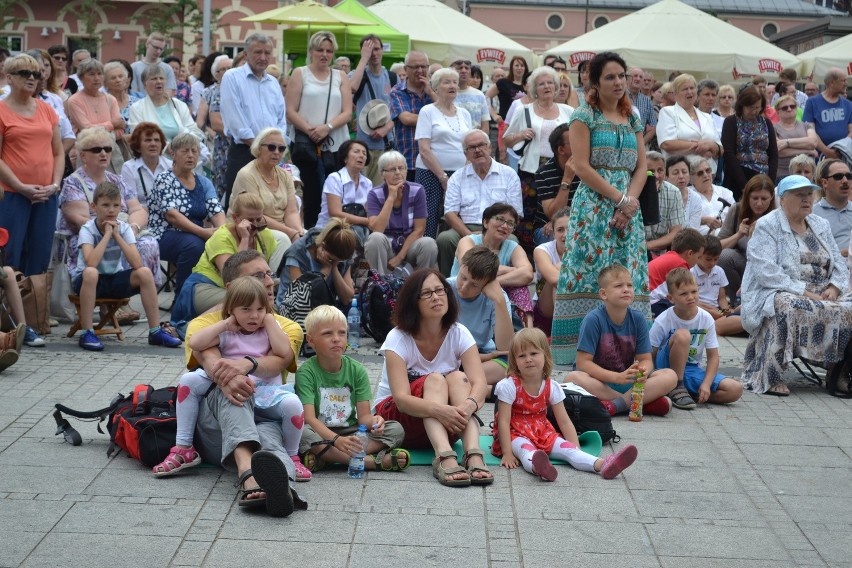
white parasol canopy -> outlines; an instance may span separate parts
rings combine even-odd
[[[852,74],[852,34],[850,34],[797,55],[803,64],[802,75],[806,77],[813,77],[818,82],[822,80],[828,70],[835,67],[845,70],[847,74]]]
[[[795,56],[749,33],[677,0],[663,0],[550,49],[547,53],[562,56],[572,67],[602,51],[617,51],[629,65],[654,70],[679,70],[725,79],[757,74],[776,75],[785,67],[800,68],[800,62]]]
[[[458,59],[467,59],[476,64],[488,66],[507,65],[513,56],[518,55],[524,57],[530,65],[534,59],[532,50],[436,0],[385,0],[369,7],[369,9],[399,31],[409,35],[412,49],[426,53],[431,61],[443,63],[447,65]]]

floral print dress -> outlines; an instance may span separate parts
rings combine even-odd
[[[213,151],[211,162],[211,179],[218,195],[221,199],[226,190],[225,185],[225,178],[227,167],[227,155],[232,142],[229,137],[217,133],[214,138]],[[208,117],[207,126],[209,126],[209,113],[216,112],[221,112],[221,93],[219,83],[215,83],[204,90],[202,95],[208,103]]]
[[[614,203],[581,182],[573,198],[563,259],[558,282],[552,331],[552,349],[555,363],[563,365],[574,364],[580,327],[584,316],[601,303],[598,293],[597,277],[602,268],[619,263],[630,271],[634,286],[635,298],[631,306],[650,320],[649,285],[644,227],[641,212],[637,212],[624,230],[616,230],[609,226],[615,211]],[[628,124],[613,123],[594,107],[582,106],[573,113],[571,122],[580,121],[587,125],[590,131],[590,163],[606,181],[624,193],[628,190],[638,157],[636,134],[642,131],[641,120],[631,113]]]

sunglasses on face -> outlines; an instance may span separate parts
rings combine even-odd
[[[469,67],[471,66],[471,61],[469,60],[458,60],[452,63],[453,68],[454,67],[463,65]]]
[[[795,105],[785,105],[787,106],[783,106],[779,107],[779,110],[783,111],[787,111],[794,110],[797,108]]]
[[[16,71],[13,74],[23,78],[27,79],[31,77],[39,81],[42,77],[42,73],[39,71],[34,71],[23,69]]]
[[[111,153],[112,151],[112,147],[108,146],[105,146],[101,147],[93,147],[84,149],[83,151],[92,153],[93,154],[99,154],[102,152]]]
[[[266,147],[268,151],[273,152],[277,152],[282,153],[286,150],[286,146],[282,145],[270,144],[265,144],[264,146]]]
[[[51,57],[56,61],[60,61],[64,62],[67,61],[67,57],[59,55],[55,55]]]
[[[827,177],[832,179],[836,181],[840,181],[845,178],[847,180],[852,180],[852,173],[846,172],[848,173],[837,173],[827,176]]]

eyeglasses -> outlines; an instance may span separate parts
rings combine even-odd
[[[411,69],[417,71],[425,71],[428,69],[428,65],[405,65],[406,68]]]
[[[274,281],[275,274],[271,271],[264,271],[266,272],[261,271],[256,273],[250,274],[248,276],[255,278],[259,280],[263,280],[267,277]]]
[[[382,171],[385,173],[406,173],[408,169],[404,166],[395,166],[397,167],[392,167],[384,168]]]
[[[492,218],[499,224],[507,227],[513,229],[516,225],[515,221],[508,219],[506,219],[500,216],[496,216]]]
[[[25,69],[15,71],[13,74],[26,79],[31,77],[39,81],[42,77],[42,72],[38,71],[33,71]]]
[[[695,172],[695,175],[712,175],[712,169],[708,168],[703,170],[699,170]]]
[[[64,62],[68,60],[69,59],[65,56],[57,55],[53,55],[52,58],[57,61],[62,61]]]
[[[283,153],[286,149],[286,145],[266,144],[264,146],[268,151],[273,152],[278,151],[279,153]]]
[[[795,110],[798,107],[795,105],[784,105],[786,106],[782,106],[778,107],[778,110],[785,111]]]
[[[453,68],[454,67],[463,65],[466,66],[470,67],[471,65],[471,61],[469,60],[458,60],[452,63]]]
[[[848,173],[837,173],[826,176],[836,181],[839,181],[845,178],[847,180],[852,180],[852,173],[846,172]]]
[[[489,143],[482,143],[474,145],[468,146],[467,146],[464,151],[476,152],[480,150],[485,150],[489,145]]]
[[[425,300],[431,299],[434,294],[439,297],[443,297],[447,294],[447,290],[444,286],[439,288],[437,288],[430,290],[422,290],[419,295],[419,298]]]
[[[89,152],[93,154],[98,154],[102,152],[111,153],[113,148],[110,146],[104,146],[102,147],[94,147],[83,149],[84,152]]]

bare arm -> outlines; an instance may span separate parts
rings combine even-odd
[[[62,214],[68,224],[75,232],[79,232],[80,228],[91,219],[88,204],[84,201],[68,201],[62,204],[61,209]]]
[[[470,231],[462,220],[457,212],[445,212],[444,219],[450,228],[454,230],[462,237],[472,234],[472,231]]]
[[[561,266],[553,264],[547,252],[543,250],[536,248],[533,255],[535,264],[543,279],[552,286],[557,286]]]
[[[517,246],[513,251],[511,257],[512,266],[513,270],[498,276],[498,281],[501,286],[526,286],[532,282],[534,275],[533,268],[521,246]]]
[[[419,154],[427,168],[440,180],[443,187],[446,188],[447,181],[443,178],[446,174],[431,149],[431,139],[424,138],[417,140],[419,153]]]
[[[646,246],[648,250],[661,250],[669,247],[675,236],[681,230],[682,226],[680,225],[673,225],[666,234],[659,238],[647,241]]]
[[[220,334],[228,330],[229,325],[234,325],[234,319],[232,315],[230,317],[217,322],[216,323],[202,328],[193,333],[189,340],[189,347],[194,351],[203,351],[214,347],[218,347]]]

